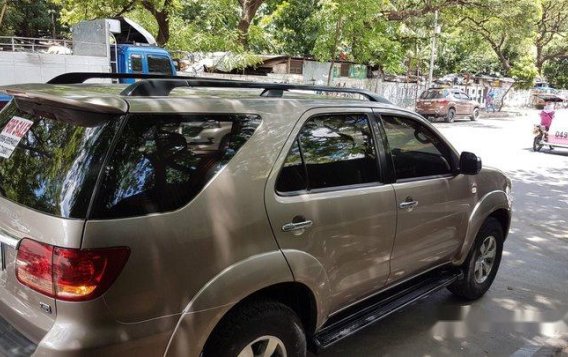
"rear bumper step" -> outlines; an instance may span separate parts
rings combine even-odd
[[[316,353],[357,332],[364,328],[369,326],[395,312],[449,285],[463,276],[459,270],[452,270],[440,271],[438,270],[417,279],[414,279],[398,287],[389,290],[363,303],[337,315],[331,318],[318,333],[314,335],[310,348]]]
[[[0,356],[20,357],[32,355],[38,346],[32,342],[10,325],[10,323],[0,317]]]

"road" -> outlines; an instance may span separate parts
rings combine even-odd
[[[505,244],[501,266],[493,286],[483,298],[472,303],[459,300],[444,290],[401,311],[326,350],[321,356],[454,356],[458,355],[479,356],[547,356],[566,355],[568,343],[568,150],[557,149],[553,152],[531,152],[532,126],[538,113],[532,110],[528,115],[502,119],[481,119],[476,122],[462,121],[434,124],[460,151],[471,151],[481,157],[484,165],[496,167],[507,173],[513,181],[514,213],[510,234]]]

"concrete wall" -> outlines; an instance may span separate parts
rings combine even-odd
[[[72,55],[61,55],[37,53],[11,52],[0,52],[0,85],[5,85],[27,83],[43,83],[58,75],[69,72],[110,72],[110,66],[107,57],[78,56]]]

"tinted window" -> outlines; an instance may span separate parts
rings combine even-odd
[[[305,123],[287,158],[275,187],[281,192],[293,191],[303,189],[316,189],[352,185],[379,181],[377,158],[368,119],[365,114],[351,114],[347,115],[329,115],[313,117]]]
[[[192,200],[218,171],[225,166],[254,132],[260,123],[260,117],[253,115],[218,115],[170,115],[166,116],[146,115],[137,115],[129,117],[121,137],[109,162],[94,212],[94,218],[113,218],[143,215],[154,212],[162,212],[178,209]]]
[[[154,74],[172,74],[170,63],[170,60],[166,57],[148,55],[148,63],[149,73]]]
[[[439,138],[425,126],[416,121],[406,118],[384,116],[382,117],[394,165],[397,179],[403,179],[437,175],[443,175],[452,173],[451,164],[451,152],[448,146]]]
[[[107,122],[98,122],[96,126],[87,127],[54,119],[52,114],[32,115],[18,110],[14,103],[0,113],[0,132],[9,131],[11,126],[16,122],[11,120],[15,116],[32,121],[33,125],[25,133],[13,152],[0,150],[5,157],[0,157],[0,195],[19,204],[53,215],[68,218],[85,218],[95,183],[118,122],[116,118]]]
[[[131,62],[132,72],[135,73],[143,73],[142,55],[132,55],[130,56]]]
[[[422,99],[437,99],[444,98],[448,96],[448,91],[446,90],[429,90],[423,92],[420,97]]]

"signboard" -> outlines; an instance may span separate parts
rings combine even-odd
[[[548,132],[548,143],[561,145],[568,146],[568,110],[563,109],[561,110],[557,110],[555,114]]]
[[[20,117],[14,116],[5,126],[0,135],[0,157],[9,158],[25,134],[26,134],[33,124],[33,121]]]

